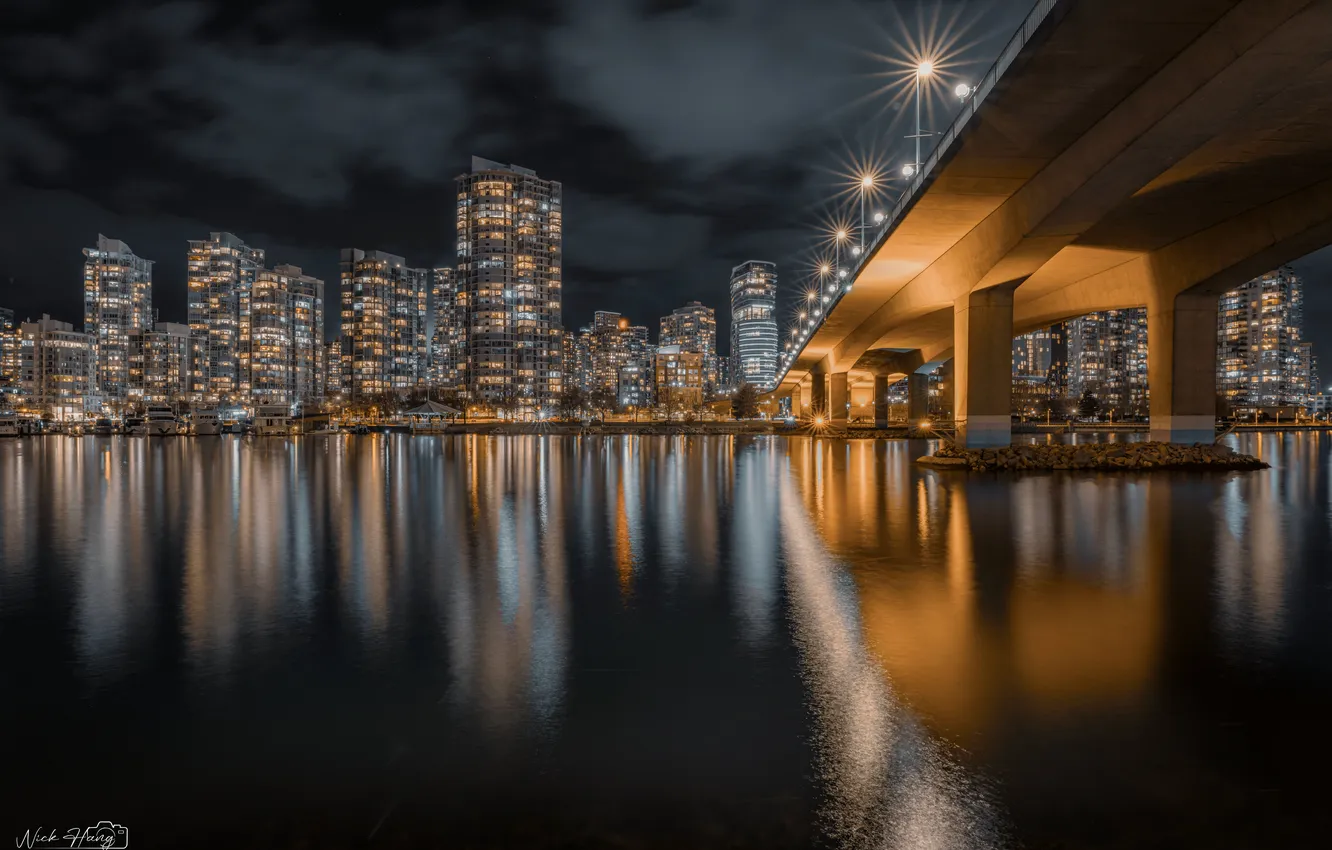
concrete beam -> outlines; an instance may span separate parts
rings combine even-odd
[[[958,300],[955,307],[955,418],[958,444],[971,448],[1006,446],[1011,443],[1011,417],[1013,288],[996,287],[970,293]]]

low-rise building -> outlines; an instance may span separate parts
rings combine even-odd
[[[678,411],[695,410],[702,406],[704,385],[703,354],[696,352],[681,351],[679,346],[663,346],[658,349],[655,360],[656,403],[665,409],[668,414]]]

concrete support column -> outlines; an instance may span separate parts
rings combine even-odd
[[[888,395],[890,384],[888,376],[875,376],[873,390],[873,405],[875,428],[887,428],[889,417],[889,410]]]
[[[813,374],[811,378],[811,416],[828,416],[828,396],[827,375]]]
[[[790,396],[790,415],[794,417],[798,418],[803,415],[802,404],[802,394],[800,385],[796,385],[792,390]]]
[[[918,426],[923,421],[929,418],[929,375],[925,373],[910,373],[908,377],[908,392],[907,419],[910,426]]]
[[[831,419],[836,424],[845,426],[849,417],[850,397],[848,378],[849,374],[844,372],[830,374],[831,391],[830,396],[830,407]]]
[[[1213,442],[1215,438],[1218,296],[1187,294],[1172,296],[1153,292],[1148,297],[1148,388],[1150,399],[1150,435],[1152,440],[1178,443]]]
[[[955,302],[955,371],[954,414],[959,445],[974,448],[1005,446],[1011,444],[1011,388],[1013,321],[1013,290],[1007,286],[974,291]]]

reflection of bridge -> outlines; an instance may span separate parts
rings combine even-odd
[[[1150,409],[1154,439],[1211,440],[1215,422],[1215,361],[1218,294],[1233,286],[1332,241],[1332,0],[1042,0],[1028,23],[981,85],[897,211],[874,236],[851,279],[779,374],[778,395],[791,395],[797,406],[845,418],[854,388],[872,385],[877,418],[886,418],[887,384],[947,358],[954,359],[954,412],[961,439],[974,446],[1009,443],[1012,336],[1093,311],[1146,305],[1148,313]],[[913,380],[911,416],[921,414],[924,375]]]

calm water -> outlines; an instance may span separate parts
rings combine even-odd
[[[6,770],[5,825],[11,832],[112,820],[128,828],[132,846],[343,846],[1069,848],[1327,847],[1332,736],[1332,434],[1231,437],[1274,465],[1268,472],[1104,477],[1070,474],[1006,478],[930,473],[912,465],[923,443],[763,438],[352,437],[306,440],[51,438],[0,441],[0,752]]]

